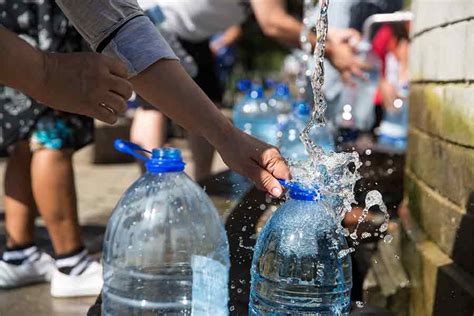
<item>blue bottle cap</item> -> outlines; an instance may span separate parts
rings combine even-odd
[[[308,103],[306,101],[302,100],[297,100],[293,105],[293,112],[300,116],[309,116],[310,114],[310,107]]]
[[[248,96],[252,99],[260,99],[264,98],[264,90],[262,86],[260,85],[253,85],[251,90],[248,91]]]
[[[278,97],[288,97],[290,96],[290,92],[289,87],[288,85],[284,83],[281,83],[277,85],[275,91],[275,96]]]
[[[157,173],[180,172],[184,170],[185,164],[182,158],[181,150],[174,148],[165,148],[153,149],[151,152],[142,148],[136,144],[117,139],[114,144],[117,151],[134,156],[134,157],[144,161],[148,172]],[[138,152],[145,152],[151,154],[151,158],[142,155]]]
[[[153,149],[151,158],[145,163],[148,172],[155,173],[179,172],[184,170],[185,164],[182,158],[181,150],[174,148],[160,148],[158,149]]]
[[[249,91],[252,87],[252,83],[251,81],[246,79],[241,79],[243,80],[239,80],[237,84],[237,89],[241,92],[245,92]]]
[[[266,79],[265,82],[266,88],[271,89],[275,88],[275,87],[277,84],[277,82],[271,79]]]
[[[316,184],[310,186],[295,182],[283,180],[278,180],[280,184],[289,190],[289,194],[292,199],[304,201],[319,201],[323,199],[323,196],[319,188]]]

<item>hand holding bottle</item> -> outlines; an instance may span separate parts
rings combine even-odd
[[[326,54],[332,64],[341,74],[342,79],[347,82],[350,82],[353,75],[363,78],[365,69],[366,71],[368,67],[357,55],[356,45],[360,40],[360,35],[356,30],[350,29],[329,29],[328,38],[326,50]]]
[[[193,134],[205,137],[217,150],[230,168],[254,181],[258,188],[262,189],[276,197],[282,196],[283,187],[278,183],[277,178],[289,179],[289,169],[284,160],[277,149],[254,138],[235,128],[229,121],[186,73],[177,60],[160,60],[132,79],[136,91],[151,104],[158,105],[162,112]]]
[[[223,143],[217,149],[228,166],[237,172],[253,180],[259,189],[266,191],[275,197],[280,197],[284,191],[277,179],[290,179],[290,174],[289,169],[285,161],[277,148],[262,142],[251,136],[235,128],[229,131],[227,136],[222,138]]]

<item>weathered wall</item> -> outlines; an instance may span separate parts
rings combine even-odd
[[[429,315],[474,315],[474,0],[414,0],[413,9],[415,16],[412,34],[411,69],[413,82],[410,100],[410,136],[406,172],[406,194],[409,204],[409,216],[405,218],[405,236],[403,250],[404,265],[411,278],[410,315],[418,316]]]

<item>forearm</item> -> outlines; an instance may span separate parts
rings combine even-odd
[[[11,32],[0,26],[0,84],[14,88],[34,97],[35,92],[44,80],[43,53],[37,50]]]
[[[258,22],[264,34],[286,44],[294,46],[300,46],[300,36],[303,26],[301,22],[287,13],[284,1],[280,0],[251,0],[252,7]]]
[[[225,135],[233,130],[231,123],[215,106],[211,101],[194,82],[184,70],[178,61],[170,60],[160,60],[132,79],[135,91],[146,100],[183,127],[191,133],[205,137],[210,143],[219,148]]]
[[[229,46],[234,44],[242,35],[242,30],[240,26],[239,25],[235,25],[226,30],[222,37],[222,40],[226,46]]]

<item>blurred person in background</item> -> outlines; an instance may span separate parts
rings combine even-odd
[[[49,109],[21,92],[7,87],[0,87],[0,103],[1,133],[0,146],[1,154],[8,156],[8,160],[5,175],[5,227],[7,235],[7,245],[0,261],[0,288],[13,288],[31,283],[51,281],[51,295],[58,297],[84,296],[97,295],[102,287],[102,269],[100,264],[92,260],[84,246],[78,219],[76,194],[72,161],[73,153],[93,141],[93,119],[82,116]],[[0,23],[17,34],[30,44],[44,51],[69,53],[83,50],[83,42],[80,36],[72,27],[52,0],[32,3],[25,0],[12,0],[0,4]],[[42,217],[48,230],[54,248],[55,260],[35,246],[35,218],[38,211]]]
[[[406,98],[406,96],[401,96],[400,91],[403,87],[409,85],[409,25],[400,23],[386,24],[379,30],[374,39],[374,48],[383,61],[383,75],[381,81],[377,103],[383,106],[384,111],[393,111],[395,100],[401,98]],[[386,41],[385,46],[378,44],[382,42]],[[383,113],[378,114],[381,117]]]
[[[303,23],[287,12],[285,0],[268,0],[264,1],[256,0],[247,1],[229,0],[202,0],[198,1],[192,0],[177,1],[171,0],[139,0],[138,2],[151,18],[158,15],[163,16],[164,20],[159,22],[161,29],[177,37],[187,53],[193,57],[197,65],[198,71],[194,79],[207,95],[218,107],[221,105],[223,93],[214,67],[215,61],[209,46],[209,40],[212,36],[244,21],[251,7],[264,34],[287,45],[299,46]],[[151,148],[162,147],[166,139],[166,118],[154,108],[149,106],[145,102],[135,115],[131,131],[131,140],[145,148]],[[346,76],[353,74],[360,74],[364,64],[355,56],[353,49],[349,44],[350,38],[355,35],[353,31],[347,30],[331,29],[328,36],[326,54],[337,69]],[[206,140],[191,133],[188,137],[195,164],[195,171],[194,178],[199,180],[209,175],[211,169],[214,150]],[[310,40],[314,47],[316,41],[316,34],[311,33]],[[158,9],[162,14],[156,14]]]
[[[359,0],[332,0],[329,7],[328,14],[330,28],[341,29],[348,29],[352,30],[358,34],[360,40],[363,25],[367,18],[374,14],[383,13],[389,13],[402,9],[403,0],[375,0],[371,1]],[[340,73],[340,69],[329,60],[326,61],[325,68],[326,83],[324,87],[324,91],[328,104],[326,115],[329,120],[334,121],[338,113],[339,105],[341,102],[341,97],[344,87],[344,82],[349,81],[352,74],[345,72]]]

